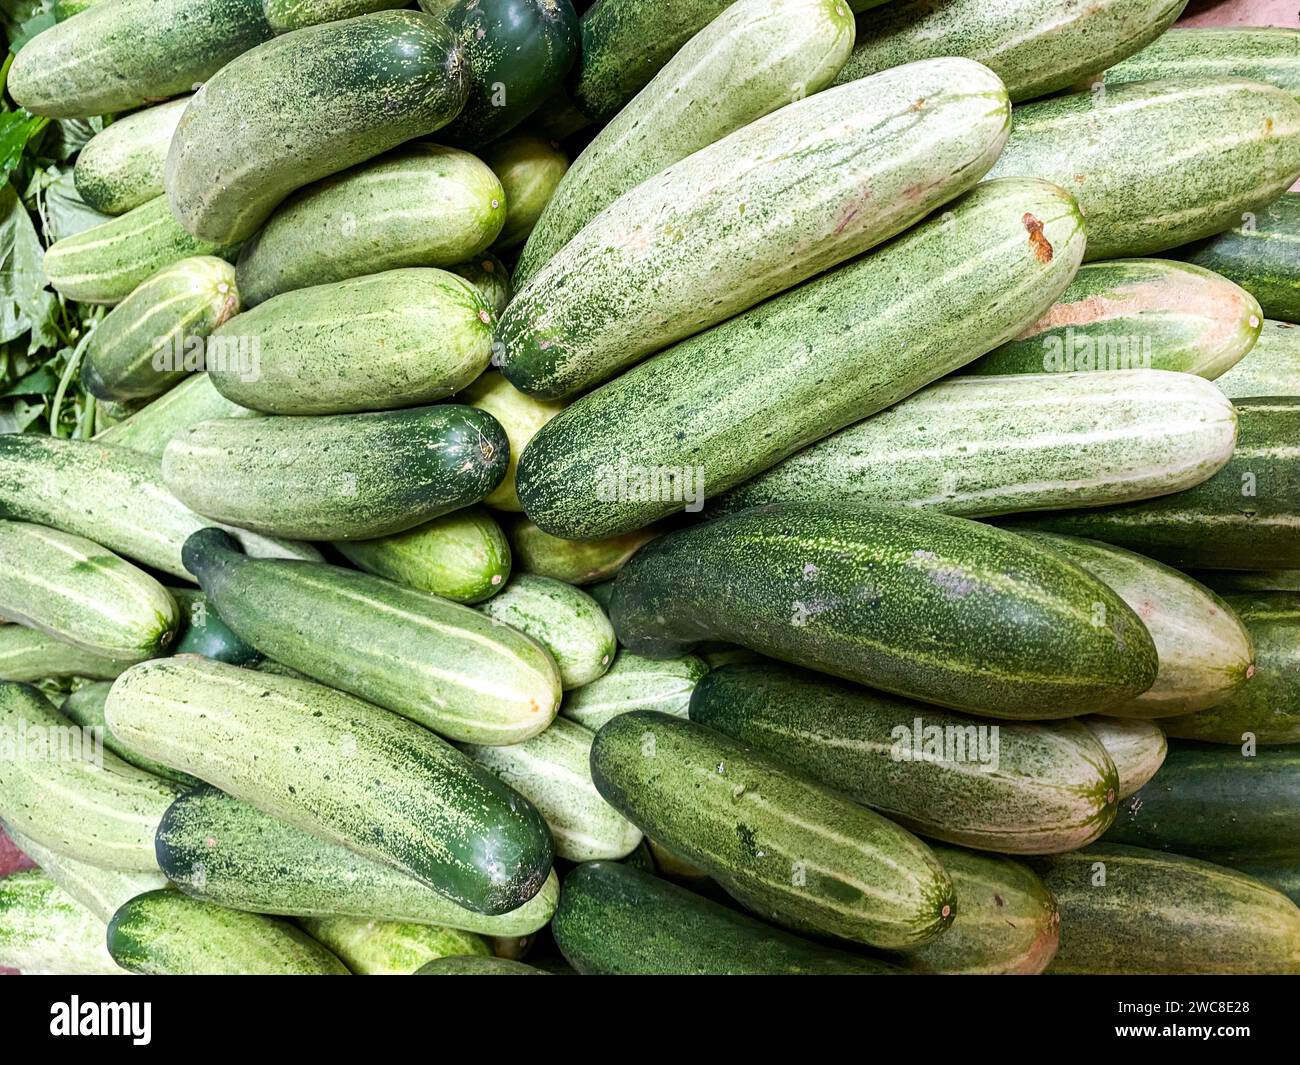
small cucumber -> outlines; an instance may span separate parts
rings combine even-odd
[[[260,417],[261,413],[244,408],[228,400],[214,388],[208,373],[193,375],[126,418],[99,432],[94,439],[99,442],[140,452],[160,459],[171,436],[200,422],[217,418]]]
[[[484,940],[474,933],[426,925],[344,916],[302,918],[299,923],[310,936],[333,953],[356,975],[411,975],[428,962],[448,956],[487,956],[491,953]]]
[[[40,681],[47,678],[78,677],[112,680],[133,663],[129,661],[106,658],[47,634],[18,624],[0,625],[0,680],[24,682]]]
[[[191,588],[172,588],[171,592],[181,609],[181,627],[174,654],[195,654],[240,666],[254,665],[260,658],[260,652],[236,635],[223,621],[201,591]]]
[[[1230,28],[1175,28],[1163,33],[1140,51],[1105,70],[1101,78],[1106,85],[1209,75],[1230,76],[1273,84],[1290,92],[1300,100],[1300,74],[1295,61],[1300,48],[1300,30],[1272,26],[1234,26]]]
[[[504,252],[517,247],[529,239],[531,232],[551,201],[569,168],[569,158],[555,143],[533,135],[522,133],[505,138],[483,151],[485,160],[502,183],[507,203],[506,222],[493,245],[494,250]]]
[[[636,552],[658,535],[656,530],[644,529],[600,540],[578,541],[565,540],[545,532],[526,518],[521,517],[506,530],[518,570],[582,586],[614,577]]]
[[[0,966],[16,969],[27,975],[123,975],[123,970],[110,955],[105,945],[105,922],[57,886],[52,879],[40,870],[28,870],[0,878]]]
[[[505,958],[473,955],[458,955],[436,959],[427,963],[415,972],[415,975],[451,975],[455,976],[478,975],[550,975],[550,973],[518,961]]]
[[[163,173],[167,152],[172,136],[189,99],[184,97],[136,111],[113,122],[91,138],[78,153],[73,173],[76,189],[83,201],[94,209],[109,215],[119,215],[164,194]]]
[[[560,712],[563,716],[596,732],[612,717],[635,710],[651,710],[686,718],[692,694],[700,680],[708,671],[708,666],[698,657],[690,655],[674,659],[650,659],[622,649],[617,655],[608,671],[598,679],[565,695]]]
[[[511,297],[511,284],[509,272],[501,260],[490,254],[484,253],[474,259],[449,267],[450,271],[463,277],[473,285],[483,297],[495,316],[499,316],[505,309]]]
[[[542,427],[563,410],[565,404],[535,398],[519,391],[496,370],[488,370],[459,394],[457,399],[492,415],[504,428],[510,444],[510,458],[503,481],[484,499],[488,505],[502,510],[519,512],[523,509],[516,490],[516,472],[519,458],[531,440]]]
[[[105,711],[108,694],[112,686],[109,681],[84,684],[73,691],[63,700],[59,710],[64,716],[84,730],[93,730],[96,736],[101,737],[104,748],[125,762],[144,772],[187,788],[198,785],[200,780],[140,755],[130,749],[107,729]]]
[[[1215,380],[1215,385],[1232,399],[1291,395],[1300,392],[1300,327],[1288,322],[1265,320],[1256,344],[1240,362]]]
[[[1150,721],[1098,716],[1082,718],[1081,722],[1103,746],[1115,765],[1118,775],[1118,799],[1128,799],[1151,779],[1163,763],[1167,753],[1167,739],[1160,726]]]

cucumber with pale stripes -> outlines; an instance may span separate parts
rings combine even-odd
[[[722,495],[715,508],[722,513],[773,503],[842,501],[911,507],[973,517],[1064,507],[1088,507],[1149,498],[1192,487],[1216,473],[1232,456],[1238,422],[1232,404],[1213,384],[1193,375],[1159,370],[1129,369],[1094,372],[958,377],[935,383],[883,412],[841,430]]]
[[[1083,265],[1058,301],[1022,333],[966,367],[965,373],[1000,374],[1112,370],[1139,368],[1182,371],[1215,380],[1251,351],[1261,330],[1262,313],[1256,298],[1229,280],[1192,264],[1160,259],[1120,259]]]
[[[76,190],[84,202],[96,210],[111,215],[121,214],[163,194],[163,173],[167,152],[172,136],[189,99],[185,96],[131,113],[113,122],[94,135],[78,152],[73,172]]]
[[[1033,176],[1057,182],[1077,197],[1088,227],[1087,257],[1091,260],[1147,255],[1217,233],[1240,222],[1242,213],[1261,210],[1300,177],[1300,101],[1275,86],[1233,78],[1202,77],[1107,87],[1103,93],[1075,93],[1017,107],[1009,138],[989,177]]]
[[[709,667],[702,659],[693,655],[664,659],[646,658],[621,649],[607,672],[595,681],[565,694],[560,711],[561,715],[593,731],[597,730],[613,717],[634,710],[650,710],[686,717],[693,691]]]
[[[548,398],[566,398],[593,387],[648,354],[734,315],[901,232],[930,211],[970,188],[993,163],[1007,134],[1009,107],[1000,81],[984,67],[963,59],[942,59],[913,64],[797,101],[740,129],[635,187],[610,204],[524,285],[503,314],[498,331],[503,373],[521,390]],[[863,209],[862,188],[872,188],[871,209]]]
[[[521,502],[532,520],[554,535],[585,539],[628,532],[679,509],[698,510],[704,499],[745,481],[800,449],[904,398],[1009,337],[1047,308],[1069,282],[1084,252],[1084,228],[1074,201],[1060,189],[1041,181],[988,182],[882,249],[688,339],[573,404],[540,431],[521,460],[518,479]]]
[[[531,637],[472,609],[380,578],[335,566],[250,559],[221,530],[205,530],[188,541],[183,558],[223,620],[235,633],[269,657],[326,683],[404,716],[451,739],[492,744],[517,743],[545,729],[557,712],[561,693],[559,673],[548,652]]]
[[[165,780],[169,780],[183,787],[192,787],[202,783],[195,778],[140,755],[121,742],[107,729],[105,707],[112,684],[106,681],[83,684],[70,693],[60,705],[60,713],[84,730],[93,730],[103,743],[104,749],[111,752],[123,761],[147,773]]]
[[[591,754],[592,779],[601,795],[641,829],[709,872],[730,890],[733,884],[745,903],[755,900],[823,933],[883,948],[912,948],[937,937],[952,923],[954,902],[952,882],[928,848],[903,828],[704,726],[666,714],[638,711],[614,718],[597,733]]]
[[[1224,374],[1215,379],[1216,386],[1232,399],[1294,395],[1300,393],[1300,327],[1288,322],[1265,320],[1256,343],[1242,360]]]
[[[1103,748],[1079,722],[1004,722],[995,728],[970,717],[878,693],[814,673],[774,664],[729,666],[707,673],[695,688],[689,718],[729,736],[741,744],[862,803],[922,835],[973,848],[1011,854],[1041,854],[1075,849],[1097,839],[1116,817],[1118,784],[1116,769]]]
[[[207,373],[193,375],[126,418],[100,431],[95,437],[96,441],[141,452],[160,459],[171,436],[200,422],[216,418],[261,417],[261,413],[244,408],[228,400],[215,389]]]
[[[393,865],[367,858],[342,845],[312,834],[206,785],[179,796],[162,817],[156,836],[158,866],[179,889],[194,897],[239,910],[293,916],[322,916],[332,914],[435,925],[494,935],[528,935],[545,926],[554,911],[560,888],[552,871],[537,894],[517,908],[498,915],[484,915],[458,905]]]
[[[57,886],[51,878],[40,870],[28,870],[0,878],[0,967],[14,968],[28,975],[123,975],[124,971],[110,956],[105,943],[105,922]]]
[[[539,430],[564,409],[565,404],[536,398],[519,391],[496,370],[488,370],[462,391],[456,398],[492,415],[505,430],[510,446],[510,455],[506,473],[501,482],[483,501],[488,505],[501,510],[518,512],[523,510],[516,489],[516,476],[519,457]]]
[[[1168,753],[1166,736],[1160,725],[1147,720],[1098,716],[1082,718],[1082,722],[1102,745],[1116,767],[1119,780],[1118,796],[1120,800],[1127,799],[1147,783],[1158,771]]]
[[[81,728],[59,714],[35,688],[24,684],[0,683],[0,721],[10,754],[0,765],[0,818],[18,832],[63,855],[105,868],[149,872],[157,870],[153,844],[154,832],[166,808],[180,790],[176,785],[141,771],[102,749],[92,730]]]
[[[544,820],[531,804],[425,728],[351,696],[314,683],[231,666],[195,656],[143,663],[119,677],[108,699],[107,722],[120,739],[142,753],[190,773],[288,823],[407,872],[460,906],[493,916],[515,909],[540,892],[551,866],[552,845]]]
[[[655,529],[643,529],[604,539],[582,542],[563,539],[545,532],[527,518],[521,517],[509,526],[507,531],[514,559],[520,571],[553,578],[577,585],[586,585],[614,577],[634,554],[659,534]]]
[[[471,260],[448,267],[450,271],[464,277],[479,291],[495,315],[499,316],[505,309],[511,297],[511,284],[510,273],[503,263],[494,255],[484,253]]]
[[[333,953],[356,975],[411,975],[428,962],[448,956],[489,956],[490,950],[485,940],[471,932],[427,925],[335,915],[300,919],[299,924],[314,939]]]
[[[1228,27],[1187,27],[1171,29],[1158,37],[1135,54],[1107,68],[1100,78],[1107,85],[1208,75],[1233,76],[1276,85],[1300,98],[1300,71],[1295,60],[1300,51],[1300,30],[1274,26],[1232,26]]]
[[[551,973],[519,961],[507,958],[476,955],[458,955],[435,959],[420,967],[413,975],[450,975],[457,976],[480,975],[550,975]]]
[[[40,681],[49,678],[76,677],[112,680],[134,662],[107,658],[42,632],[17,624],[0,625],[0,680],[26,682]]]

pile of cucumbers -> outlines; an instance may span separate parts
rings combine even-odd
[[[1185,0],[597,0],[261,0],[81,0],[15,54],[6,86],[16,104],[49,119],[105,118],[74,164],[78,195],[106,219],[48,248],[47,282],[67,299],[106,308],[75,356],[102,416],[94,439],[0,435],[0,966],[32,973],[467,974],[1300,974],[1300,192],[1300,30],[1172,28]]]

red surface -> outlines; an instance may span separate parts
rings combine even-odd
[[[34,868],[35,864],[20,851],[0,828],[0,877],[6,876],[13,872]]]

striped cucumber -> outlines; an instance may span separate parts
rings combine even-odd
[[[616,717],[598,732],[591,753],[591,773],[599,794],[641,829],[709,872],[730,890],[733,884],[747,906],[756,900],[824,933],[884,948],[910,948],[928,942],[952,923],[954,901],[952,883],[930,851],[914,836],[871,811],[817,785],[712,729],[666,714],[638,711]]]
[[[509,272],[503,263],[494,255],[483,253],[474,259],[448,267],[448,269],[469,281],[479,292],[488,304],[494,315],[499,316],[505,309],[511,297],[511,286]]]
[[[426,729],[348,695],[313,683],[234,667],[198,657],[157,660],[134,667],[116,681],[107,705],[108,727],[142,753],[190,773],[300,828],[405,871],[457,904],[484,914],[501,914],[517,908],[539,892],[550,869],[553,847],[544,821],[531,804]]]
[[[308,186],[284,201],[240,251],[237,277],[246,302],[253,306],[286,291],[406,267],[450,267],[481,254],[495,240],[507,218],[507,203],[499,180],[483,162],[465,151],[418,142]]]
[[[506,958],[475,955],[457,955],[435,959],[420,967],[413,975],[451,975],[456,976],[479,975],[551,975],[551,973],[519,961]]]
[[[0,878],[0,966],[17,969],[28,975],[123,975],[123,970],[111,957],[105,945],[105,922],[61,889],[41,870],[28,870]]]
[[[1193,375],[1159,370],[1134,370],[964,377],[939,381],[878,415],[844,428],[724,494],[716,507],[722,513],[770,503],[849,502],[912,507],[971,517],[1058,507],[1087,507],[1149,498],[1196,485],[1222,468],[1230,459],[1236,439],[1237,418],[1231,402],[1213,384]]]
[[[567,398],[606,380],[640,358],[748,308],[883,241],[972,186],[993,163],[1007,135],[1009,107],[1001,83],[987,69],[963,59],[941,59],[910,65],[800,100],[742,128],[633,188],[610,204],[524,285],[502,316],[498,331],[504,374],[521,390],[548,398]],[[862,189],[871,187],[871,209],[864,209]]]
[[[1163,763],[1167,753],[1167,739],[1160,726],[1150,721],[1099,716],[1083,718],[1082,722],[1102,745],[1116,767],[1119,781],[1118,798],[1123,801],[1133,795],[1153,777]]]
[[[388,863],[371,860],[342,845],[322,839],[206,785],[179,796],[163,816],[156,835],[157,862],[170,881],[188,895],[238,910],[292,916],[322,916],[332,914],[435,925],[494,935],[528,935],[548,923],[558,900],[559,884],[552,871],[537,894],[515,909],[491,917],[460,906]]]
[[[560,675],[547,651],[530,637],[472,609],[379,578],[334,566],[251,559],[240,552],[227,535],[218,530],[206,530],[188,541],[184,557],[214,607],[235,633],[272,659],[399,714],[455,740],[500,744],[517,743],[547,728],[560,702]]]
[[[260,413],[242,407],[228,400],[215,389],[207,373],[193,375],[123,420],[99,432],[95,437],[96,441],[141,452],[160,459],[171,436],[200,422],[216,418],[261,417]]]
[[[621,644],[636,653],[662,658],[680,654],[702,639],[724,639],[783,660],[927,702],[1000,718],[1043,719],[1103,711],[1149,688],[1157,675],[1156,649],[1141,622],[1117,594],[1052,550],[974,521],[929,512],[831,504],[777,504],[742,512],[668,535],[644,548],[618,576],[609,610]]]
[[[592,781],[590,765],[594,733],[567,719],[557,719],[543,733],[511,746],[466,746],[466,753],[531,802],[547,820],[558,857],[577,862],[605,859],[621,859],[633,851],[643,838],[640,830],[601,798]]]
[[[545,532],[524,517],[511,524],[507,531],[515,561],[520,571],[553,578],[577,585],[586,585],[613,577],[636,552],[658,535],[657,531],[644,529],[601,540],[580,542],[562,539]]]
[[[566,694],[560,708],[561,715],[593,731],[599,730],[610,718],[635,710],[651,710],[686,718],[692,694],[700,680],[709,670],[703,660],[693,655],[672,659],[650,659],[623,650],[618,653],[609,669],[602,677]]]
[[[1182,80],[1141,83],[1061,96],[1016,108],[1007,145],[990,172],[989,177],[1032,176],[1057,182],[1075,195],[1088,225],[1088,259],[1096,260],[1145,255],[1218,233],[1240,221],[1242,212],[1259,210],[1288,188],[1300,173],[1300,101],[1274,86],[1231,78],[1202,77]]]
[[[198,785],[200,780],[137,754],[119,740],[107,729],[105,711],[108,694],[112,686],[110,682],[104,681],[83,684],[70,693],[60,705],[60,713],[84,731],[89,730],[102,742],[104,748],[125,762],[144,772],[187,788]]]
[[[73,172],[76,190],[84,202],[96,210],[109,215],[119,215],[164,194],[163,173],[167,152],[172,136],[190,97],[186,96],[131,113],[112,123],[91,138],[79,151]]]
[[[505,253],[526,241],[558,189],[569,168],[569,157],[556,143],[528,133],[516,133],[484,149],[484,158],[501,181],[508,206],[506,223],[493,245],[494,250]]]
[[[1300,394],[1300,328],[1288,322],[1265,320],[1255,345],[1239,363],[1215,380],[1216,385],[1232,399],[1291,395]]]
[[[0,625],[0,680],[26,682],[40,681],[48,678],[77,677],[112,680],[133,663],[129,661],[106,658],[40,631],[16,624]]]
[[[1013,854],[1053,853],[1078,848],[1096,839],[1115,819],[1118,783],[1115,767],[1102,746],[1078,722],[983,724],[976,719],[885,695],[777,664],[727,666],[707,673],[697,685],[690,705],[690,718],[784,764],[803,775],[875,809],[919,834],[982,850]]]
[[[1083,255],[1084,231],[1074,200],[1055,186],[1033,180],[987,183],[879,251],[792,290],[664,352],[575,403],[540,431],[521,460],[518,481],[521,500],[531,519],[552,534],[583,539],[627,532],[684,507],[698,510],[704,499],[744,481],[810,444],[900,400],[1018,332],[1064,289]]]
[[[223,621],[202,592],[193,588],[175,588],[170,590],[181,610],[181,627],[174,654],[197,654],[239,666],[254,665],[261,657],[260,652],[237,636]]]
[[[1164,33],[1133,55],[1107,68],[1101,76],[1106,85],[1208,75],[1237,77],[1276,85],[1300,99],[1300,74],[1295,59],[1300,50],[1300,31],[1273,26],[1234,26],[1230,28],[1177,28]]]
[[[519,391],[496,370],[488,370],[459,394],[458,399],[490,414],[501,424],[509,440],[510,455],[506,473],[501,482],[484,500],[488,505],[501,510],[520,512],[522,508],[516,489],[516,476],[518,460],[532,439],[543,426],[563,410],[565,404],[536,398]]]
[[[461,930],[409,923],[333,915],[302,919],[299,923],[310,936],[333,953],[356,975],[410,975],[430,961],[449,956],[485,956],[491,953],[482,937]]]

